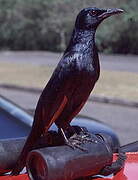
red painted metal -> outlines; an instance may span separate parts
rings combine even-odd
[[[94,180],[103,180],[101,179],[106,180],[137,180],[138,178],[138,152],[134,152],[132,153],[127,153],[127,160],[126,160],[124,168],[118,173],[115,176],[107,178],[98,178]]]
[[[23,174],[25,175],[12,176],[4,176],[0,177],[0,180],[29,180],[29,178],[27,174]]]
[[[127,159],[125,163],[125,167],[117,174],[114,176],[103,178],[98,178],[94,180],[137,180],[138,178],[138,152],[134,152],[132,153],[127,153]],[[0,180],[29,180],[29,176],[28,178],[27,174],[23,174],[25,175],[13,176],[2,176],[1,175]],[[116,158],[114,155],[114,159]]]

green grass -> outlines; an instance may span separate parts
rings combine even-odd
[[[14,64],[2,62],[0,64],[0,84],[3,83],[22,86],[31,87],[43,88],[45,86],[51,75],[53,70],[53,67],[41,66],[22,64]],[[131,100],[138,101],[138,73],[118,72],[105,71],[101,71],[100,79],[97,83],[93,92],[93,94],[110,97],[123,98],[129,100]]]

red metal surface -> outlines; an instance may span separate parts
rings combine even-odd
[[[138,178],[138,152],[136,153],[127,153],[127,159],[125,163],[125,166],[119,173],[112,177],[106,178],[98,178],[94,180],[103,180],[101,179],[106,180],[137,180]]]
[[[0,177],[0,180],[29,180],[28,175],[26,174],[22,175],[14,176],[4,176]]]
[[[127,153],[127,160],[126,160],[124,169],[123,169],[115,176],[103,178],[98,178],[94,180],[103,180],[101,179],[106,180],[137,180],[138,178],[138,152],[136,153]],[[0,180],[29,180],[28,176],[25,174],[26,175],[12,176],[14,177],[10,176],[2,176],[1,175]]]

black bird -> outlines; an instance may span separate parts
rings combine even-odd
[[[35,113],[34,120],[31,132],[28,138],[16,164],[12,172],[12,175],[17,175],[22,170],[25,165],[28,152],[33,149],[38,139],[47,132],[50,127],[54,122],[64,135],[64,131],[73,128],[69,125],[72,120],[79,112],[85,104],[99,77],[100,72],[100,68],[98,54],[97,49],[95,43],[95,33],[98,26],[104,19],[110,16],[116,14],[124,12],[120,9],[100,9],[95,7],[82,9],[78,15],[76,19],[75,25],[70,42],[62,58],[58,64],[49,81],[43,91],[38,102]],[[65,136],[66,143],[69,143]]]

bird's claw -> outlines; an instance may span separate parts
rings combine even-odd
[[[85,148],[81,146],[82,143],[76,139],[69,139],[65,144],[73,149],[77,149],[76,148],[86,152],[87,152],[89,151]]]
[[[66,136],[66,134],[65,134],[63,129],[61,128],[60,127],[60,131],[64,139],[64,142],[65,144],[73,149],[74,149],[76,148],[86,152],[88,152],[88,150],[82,146],[82,144],[89,143],[93,143],[93,141],[90,134],[86,131],[87,130],[81,129],[81,130],[78,134],[77,132],[68,139]]]
[[[86,135],[81,136],[82,142],[85,143],[94,143],[95,142],[91,137],[89,134],[84,134]]]
[[[90,134],[87,132],[82,131],[81,133],[76,135],[75,133],[70,139],[76,140],[80,142],[81,144],[90,143],[94,143],[95,141],[91,138],[91,134]]]

